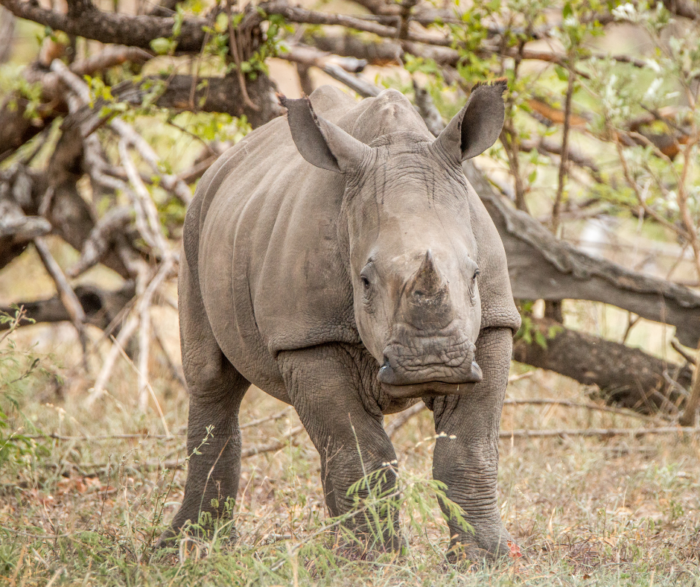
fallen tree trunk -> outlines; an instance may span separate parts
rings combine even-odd
[[[665,280],[642,274],[601,258],[595,258],[558,239],[534,218],[507,205],[481,173],[470,161],[463,166],[468,179],[479,195],[496,226],[505,247],[512,290],[515,298],[552,300],[575,299],[603,302],[630,311],[646,319],[675,326],[677,339],[686,346],[696,348],[700,339],[700,295],[689,289]]]
[[[565,328],[553,320],[532,318],[532,327],[546,336],[552,332],[551,338],[547,338],[545,348],[533,340],[528,343],[522,338],[514,342],[513,359],[519,362],[559,373],[586,385],[596,385],[607,403],[613,403],[645,413],[653,413],[657,411],[675,412],[678,404],[691,384],[692,374],[690,367],[667,362],[634,348],[589,334]]]
[[[83,309],[86,318],[85,322],[106,331],[113,326],[113,322],[132,300],[135,294],[135,288],[133,282],[127,282],[121,289],[111,291],[88,285],[76,287],[74,291]],[[52,298],[26,302],[20,302],[13,304],[24,308],[27,320],[22,325],[37,323],[54,323],[72,320],[59,296],[57,295]],[[0,311],[14,316],[15,310],[11,307],[0,307]],[[8,329],[11,324],[0,322],[0,331]]]

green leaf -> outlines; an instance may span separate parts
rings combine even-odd
[[[150,45],[151,49],[158,55],[165,55],[169,53],[172,45],[173,45],[173,41],[166,38],[161,37],[151,40]]]
[[[565,2],[565,3],[562,10],[562,15],[564,19],[565,19],[573,15],[573,10],[572,6],[570,2]]]
[[[556,65],[555,68],[555,72],[559,80],[564,81],[568,81],[568,71],[560,65]]]
[[[545,350],[547,349],[547,340],[544,334],[538,330],[535,330],[534,333],[535,341],[538,346]]]
[[[214,27],[215,31],[219,33],[222,33],[226,31],[228,27],[228,18],[226,14],[222,12],[217,15]]]

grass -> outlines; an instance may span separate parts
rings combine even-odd
[[[501,441],[500,504],[505,524],[521,546],[523,557],[489,568],[449,566],[444,559],[448,537],[430,479],[434,432],[429,411],[424,411],[399,430],[394,440],[399,458],[403,536],[407,546],[401,556],[382,555],[371,561],[348,560],[333,546],[335,525],[324,510],[318,456],[304,433],[294,436],[282,449],[244,459],[235,518],[239,539],[232,544],[226,528],[212,541],[182,543],[179,552],[153,552],[154,541],[172,517],[184,492],[185,470],[143,467],[148,463],[186,459],[183,435],[187,407],[186,394],[156,353],[152,360],[153,384],[174,438],[36,441],[35,448],[6,462],[0,471],[0,574],[9,585],[178,585],[211,584],[244,585],[700,585],[700,467],[698,438],[676,437],[601,440],[577,438]],[[134,412],[136,377],[126,361],[119,364],[109,394],[89,411],[81,405],[91,380],[71,365],[79,362],[69,325],[56,328],[34,326],[14,333],[18,358],[30,351],[41,358],[41,369],[26,384],[10,422],[15,433],[31,433],[30,428],[77,437],[147,432],[163,436],[163,425],[155,410],[139,415]],[[507,406],[501,428],[567,428],[639,426],[638,421],[620,415],[549,406]],[[585,400],[585,388],[552,374],[539,372],[510,386],[509,398],[552,397]],[[299,422],[291,409],[283,417],[244,429],[244,447],[261,446],[283,436]],[[242,424],[280,411],[284,406],[259,390],[252,389],[243,401]],[[177,344],[174,320],[161,320],[168,342]]]

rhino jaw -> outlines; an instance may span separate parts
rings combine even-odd
[[[378,373],[377,378],[385,392],[391,397],[396,399],[439,395],[465,394],[472,390],[475,385],[483,380],[483,374],[481,369],[475,361],[471,362],[469,374],[459,376],[460,381],[420,381],[412,382],[398,375],[389,363],[389,361],[385,361]]]

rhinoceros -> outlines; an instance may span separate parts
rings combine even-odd
[[[385,491],[394,486],[396,454],[383,426],[383,417],[423,400],[433,412],[437,436],[432,475],[446,485],[446,496],[462,509],[463,521],[442,503],[452,538],[451,551],[488,558],[507,553],[511,537],[502,524],[497,503],[498,433],[510,362],[513,333],[521,322],[513,301],[502,242],[488,214],[462,172],[461,163],[487,150],[498,137],[504,121],[503,82],[476,87],[465,106],[435,140],[407,98],[393,89],[359,103],[333,87],[320,87],[308,98],[282,101],[288,112],[251,133],[217,160],[201,180],[185,221],[179,281],[179,310],[183,366],[189,390],[188,452],[199,452],[190,459],[183,503],[160,544],[177,535],[182,526],[208,511],[213,518],[225,516],[224,501],[236,498],[240,473],[241,438],[238,421],[240,404],[250,384],[293,406],[321,457],[321,477],[328,511],[335,517],[350,512],[355,497],[347,490],[367,474]],[[397,524],[396,509],[386,508],[387,528]],[[347,524],[363,525],[349,515]]]

